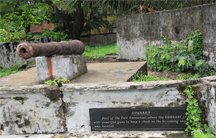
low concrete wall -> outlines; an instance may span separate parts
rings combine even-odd
[[[202,79],[202,81],[203,83],[198,85],[198,87],[197,91],[200,95],[199,94],[200,103],[203,107],[203,109],[206,114],[206,116],[205,116],[210,128],[216,136],[216,81],[215,83],[216,77],[206,77]]]
[[[0,135],[5,135],[12,134],[16,135],[25,134],[39,134],[68,133],[75,137],[86,137],[93,136],[97,137],[122,136],[134,136],[146,137],[147,134],[134,131],[126,132],[119,131],[117,132],[112,131],[96,132],[91,132],[90,125],[89,108],[105,108],[144,107],[181,107],[185,105],[185,98],[182,92],[187,83],[193,85],[197,93],[200,97],[200,101],[205,110],[206,119],[212,131],[216,134],[216,119],[215,121],[216,113],[216,106],[215,83],[210,81],[216,80],[216,78],[203,78],[199,81],[168,81],[148,82],[134,83],[130,82],[111,84],[67,84],[60,88],[54,88],[41,85],[30,87],[16,87],[12,88],[0,87]],[[166,137],[170,136],[172,132],[163,131],[165,132],[159,132],[156,137]]]
[[[68,131],[74,135],[79,136],[92,135],[91,129],[89,123],[90,125],[89,108],[112,108],[135,107],[175,107],[184,106],[184,96],[178,92],[178,86],[175,82],[163,84],[162,82],[160,83],[146,83],[148,84],[140,83],[123,83],[104,85],[91,84],[87,86],[84,84],[76,84],[66,85],[60,89],[64,92],[64,96],[63,100],[67,106],[67,113],[65,114],[66,118],[66,124]],[[104,132],[105,137],[109,137],[109,133]]]
[[[19,42],[13,42],[15,43],[10,42],[12,43],[5,43],[0,45],[0,66],[1,68],[8,67],[9,67],[17,63],[25,61],[19,57],[16,53],[16,47],[18,43]]]
[[[23,134],[31,134],[38,133],[36,134],[45,133],[52,133],[65,132],[66,130],[64,126],[64,114],[62,106],[61,94],[57,88],[50,88],[43,86],[35,86],[31,87],[24,87],[4,88],[0,88],[0,135]]]
[[[208,58],[208,62],[210,66],[214,67],[216,69],[216,35],[216,4],[207,4],[209,5],[204,5],[181,9],[164,11],[152,13],[132,15],[133,16],[123,16],[118,18],[117,23],[117,44],[119,48],[119,53],[121,58],[127,59],[134,60],[141,58],[141,59],[145,58],[144,50],[146,45],[153,44],[162,44],[162,37],[165,36],[169,37],[171,40],[176,41],[183,39],[186,35],[190,34],[193,30],[198,29],[202,31],[204,35],[204,55]]]

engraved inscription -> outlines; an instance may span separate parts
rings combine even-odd
[[[90,109],[90,119],[91,127],[92,131],[122,131],[127,130],[131,131],[152,130],[184,130],[185,128],[185,108],[183,107],[154,107],[150,108],[100,108]]]

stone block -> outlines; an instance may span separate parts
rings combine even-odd
[[[87,67],[85,59],[82,55],[60,55],[62,56],[44,57],[37,57],[36,60],[36,64],[38,79],[39,83],[43,83],[46,79],[47,80],[57,77],[66,79],[71,80],[87,72]]]
[[[205,115],[206,118],[205,119],[208,123],[208,125],[212,131],[212,133],[216,135],[216,89],[215,76],[211,77],[206,77],[201,80],[204,82],[200,87],[199,89],[200,101],[201,105],[204,107]]]
[[[65,114],[67,131],[77,137],[82,137],[92,135],[97,133],[92,132],[90,127],[90,123],[89,108],[119,108],[142,107],[183,107],[185,103],[184,97],[178,90],[178,86],[174,80],[170,82],[160,82],[138,83],[128,83],[130,82],[111,84],[113,83],[107,84],[88,84],[88,85],[80,83],[81,84],[67,84],[60,88],[64,95],[63,100],[67,106],[65,107],[67,111]],[[111,137],[110,133],[104,133],[103,137]]]
[[[56,88],[52,88],[44,86],[38,85],[39,86],[24,87],[26,86],[18,87],[1,87],[0,90],[0,135],[10,135],[31,134],[35,133],[38,134],[47,134],[60,133],[66,132],[64,125],[64,115],[62,105],[61,95],[60,91]]]

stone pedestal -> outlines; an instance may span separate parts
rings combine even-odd
[[[37,57],[36,60],[36,64],[38,79],[39,83],[43,83],[46,79],[47,80],[55,78],[62,78],[66,79],[71,80],[87,72],[87,67],[85,59],[82,55],[63,55],[59,56],[55,55],[57,56],[47,57]]]

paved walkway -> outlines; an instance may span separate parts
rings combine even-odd
[[[89,63],[87,64],[88,72],[85,74],[73,80],[72,79],[72,83],[93,83],[97,82],[101,83],[106,82],[125,82],[142,67],[145,63],[146,62],[110,62],[108,63]],[[37,74],[36,69],[35,67],[29,69],[25,71],[23,71],[10,75],[6,77],[0,78],[0,86],[23,86],[21,85],[29,86],[38,84],[37,79]]]

